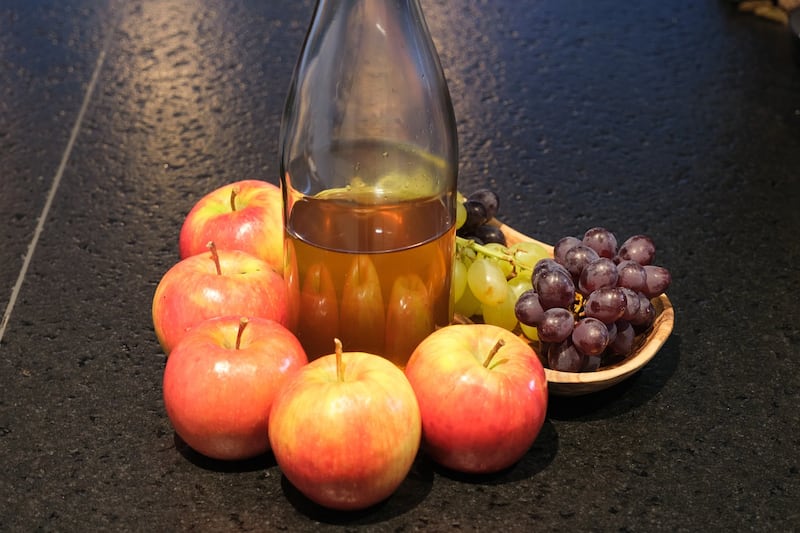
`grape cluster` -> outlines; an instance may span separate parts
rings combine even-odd
[[[453,283],[456,313],[467,318],[480,316],[484,322],[522,333],[529,339],[540,343],[542,355],[550,369],[573,372],[592,371],[629,354],[634,348],[636,336],[650,327],[656,316],[652,300],[665,292],[672,281],[668,269],[653,264],[655,249],[652,239],[644,235],[633,235],[619,247],[615,234],[602,227],[591,228],[581,237],[564,237],[555,244],[552,254],[538,243],[523,241],[508,246],[504,234],[493,220],[499,209],[499,196],[491,190],[482,189],[458,200],[456,223],[457,231]]]
[[[551,256],[546,248],[534,242],[521,242],[508,246],[504,235],[497,225],[491,223],[499,209],[499,199],[497,194],[487,189],[482,189],[458,200],[456,223],[457,230],[453,283],[456,313],[464,317],[481,316],[483,321],[513,331],[519,326],[515,311],[515,304],[522,293],[531,288],[533,267],[539,260]]]
[[[587,230],[582,238],[564,237],[555,244],[553,258],[540,259],[534,267],[531,288],[520,295],[515,304],[515,314],[521,325],[534,330],[541,345],[549,367],[554,370],[576,372],[597,370],[605,360],[627,356],[633,349],[635,336],[652,325],[655,315],[652,299],[664,293],[672,281],[668,269],[652,264],[656,250],[652,239],[644,235],[634,235],[619,246],[613,233],[601,226]]]

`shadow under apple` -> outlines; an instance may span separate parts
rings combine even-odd
[[[452,480],[473,484],[499,485],[532,478],[549,466],[555,458],[559,447],[558,435],[553,424],[546,418],[540,432],[533,444],[522,458],[511,466],[498,472],[485,474],[472,474],[451,470],[435,463],[433,467],[435,473]]]
[[[174,431],[174,444],[177,451],[187,460],[194,465],[203,469],[215,472],[231,473],[242,472],[251,472],[261,470],[265,470],[277,466],[277,462],[270,451],[252,458],[232,461],[214,459],[199,453],[192,448]]]
[[[313,520],[327,524],[340,525],[363,525],[379,523],[411,511],[421,503],[431,491],[434,476],[432,463],[424,454],[419,453],[408,475],[395,492],[386,499],[365,509],[350,511],[342,511],[326,508],[314,502],[301,493],[283,474],[281,478],[281,486],[288,501],[297,511]]]

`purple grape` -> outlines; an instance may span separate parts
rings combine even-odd
[[[651,238],[645,235],[634,235],[626,240],[619,249],[618,256],[621,260],[633,260],[643,266],[651,264],[655,255],[655,246]]]
[[[543,273],[553,271],[562,271],[569,274],[565,267],[559,263],[555,259],[549,258],[541,259],[534,265],[532,276],[532,280],[535,281],[536,277]]]
[[[595,250],[583,244],[580,244],[570,249],[566,252],[562,263],[572,276],[574,280],[579,280],[581,274],[586,265],[600,258]]]
[[[562,308],[554,307],[544,311],[543,317],[537,327],[538,336],[541,341],[554,343],[563,341],[573,332],[574,318],[572,314],[569,310]]]
[[[570,340],[566,339],[565,341],[551,346],[548,351],[548,365],[550,369],[565,372],[580,372],[584,364],[584,356],[578,351]]]
[[[649,303],[644,307],[644,319],[642,323],[635,325],[635,331],[638,327],[639,329],[644,330],[652,326],[656,315],[654,307],[651,302],[647,302]]]
[[[647,265],[643,267],[646,274],[646,285],[645,290],[641,291],[649,298],[653,298],[664,293],[671,283],[671,274],[666,268],[659,266]]]
[[[572,278],[566,271],[556,270],[543,272],[536,276],[533,282],[534,288],[538,294],[543,308],[546,309],[557,307],[564,308],[570,308],[575,299],[575,287]]]
[[[578,351],[585,355],[598,355],[602,354],[608,344],[609,336],[609,331],[605,324],[596,318],[587,317],[579,321],[574,327],[571,338]]]
[[[495,217],[499,209],[500,198],[497,193],[489,189],[481,189],[474,192],[468,196],[467,201],[472,201],[481,204],[484,208],[486,218],[489,220]]]
[[[459,230],[462,234],[468,234],[475,230],[476,228],[485,224],[488,220],[486,209],[481,202],[467,200],[464,204],[465,210],[466,208],[467,217],[464,223]]]
[[[597,370],[600,366],[601,360],[601,356],[584,356],[584,363],[581,369],[582,372],[592,372]]]
[[[492,243],[498,243],[504,246],[506,245],[506,241],[505,234],[501,231],[499,227],[493,225],[483,224],[472,230],[471,235],[485,244]]]
[[[596,251],[600,257],[612,259],[617,255],[617,240],[613,233],[605,228],[599,227],[595,227],[586,231],[583,238],[583,243]]]
[[[632,260],[623,260],[617,265],[618,277],[617,285],[621,287],[626,287],[640,293],[646,289],[646,272],[645,268],[637,262]]]
[[[615,287],[617,283],[618,277],[616,266],[612,260],[607,258],[602,257],[586,265],[581,274],[578,286],[581,293],[587,296],[597,289],[607,287]]]
[[[593,291],[584,302],[584,307],[586,316],[595,318],[606,324],[611,324],[622,317],[627,307],[625,295],[621,291],[616,288],[611,288],[605,287]]]
[[[643,294],[639,293],[640,308],[634,317],[631,318],[630,323],[637,328],[641,329],[645,329],[651,325],[655,317],[655,311],[649,298]]]
[[[571,236],[567,236],[562,238],[555,243],[554,248],[554,259],[560,263],[564,265],[564,258],[566,253],[572,248],[576,246],[581,244],[581,240],[575,237]]]
[[[622,318],[623,320],[630,321],[638,314],[640,307],[640,293],[637,292],[625,287],[619,287],[619,290],[626,296],[626,308]]]
[[[617,333],[613,341],[609,343],[608,349],[611,354],[625,356],[631,352],[635,335],[634,329],[629,322],[620,320],[616,324]]]
[[[617,333],[617,329],[616,322],[612,323],[606,325],[609,332],[609,344],[615,340]]]
[[[515,313],[516,317],[521,323],[531,327],[537,326],[544,316],[544,310],[541,305],[538,295],[533,289],[529,289],[520,295],[515,304]]]

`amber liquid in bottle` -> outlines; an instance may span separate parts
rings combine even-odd
[[[290,294],[292,327],[311,359],[334,352],[334,338],[340,339],[345,351],[363,351],[383,356],[403,368],[416,345],[437,328],[448,324],[452,317],[451,283],[455,236],[458,157],[456,122],[444,74],[418,0],[318,0],[287,95],[280,136],[280,175],[284,198],[285,246],[285,277]]]
[[[303,197],[294,204],[286,228],[287,268],[286,277],[298,312],[297,333],[310,359],[334,352],[334,338],[340,338],[346,351],[364,351],[381,355],[403,368],[417,344],[437,328],[448,324],[452,316],[450,281],[454,250],[454,226],[449,208],[439,195],[405,200],[393,189],[390,196],[380,203],[375,203],[375,187],[364,190],[364,203],[359,202],[359,192],[351,186],[345,191],[330,190],[317,197]],[[435,165],[406,151],[389,150],[382,152],[404,159],[401,165],[391,164],[415,174],[436,172]],[[381,170],[361,167],[351,170],[366,175]],[[394,172],[387,178],[415,182]],[[308,171],[299,166],[290,169],[290,173]],[[381,179],[368,179],[369,183],[380,183]]]

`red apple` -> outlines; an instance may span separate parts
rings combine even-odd
[[[485,324],[449,325],[427,336],[416,348],[404,371],[418,399],[422,418],[423,449],[438,463],[452,470],[469,473],[492,473],[513,465],[527,452],[541,430],[546,414],[548,394],[545,372],[534,350],[514,334],[497,326]]]
[[[390,496],[408,475],[419,448],[421,425],[419,408],[414,393],[402,371],[389,361],[377,355],[360,352],[343,353],[338,339],[336,353],[323,356],[302,368],[285,386],[274,401],[269,422],[269,439],[277,462],[287,479],[301,492],[313,501],[325,507],[342,510],[364,509]]]
[[[385,357],[400,367],[404,366],[408,358],[418,344],[435,329],[434,316],[434,307],[428,288],[419,276],[412,274],[398,276],[395,280],[389,296],[385,332]]]
[[[339,315],[340,333],[343,342],[360,350],[368,352],[382,352],[384,345],[385,319],[386,321],[384,302],[379,274],[372,259],[366,254],[358,254],[353,257],[350,267],[347,272],[342,290]]]
[[[330,352],[331,343],[339,330],[339,306],[334,283],[328,266],[320,261],[308,267],[300,294],[302,314],[298,313],[299,317],[296,332],[302,343],[310,360]]]
[[[260,258],[269,264],[278,272],[283,272],[283,217],[282,196],[280,188],[270,183],[257,180],[243,180],[223,186],[207,194],[194,205],[185,219],[180,232],[179,241],[180,258],[184,258],[205,252],[208,241],[214,241],[219,249],[238,249]]]
[[[217,250],[211,245],[211,251],[183,259],[167,271],[158,284],[153,300],[152,315],[155,331],[161,345],[167,355],[190,328],[209,318],[230,315],[268,318],[287,326],[289,321],[288,294],[282,276],[274,271],[266,262],[245,252],[237,250]]]
[[[255,317],[226,316],[210,319],[201,323],[188,332],[175,347],[167,360],[163,378],[163,393],[166,412],[177,434],[192,448],[202,454],[215,459],[234,460],[250,458],[269,451],[268,419],[273,400],[277,392],[290,377],[308,362],[299,340],[288,329],[271,320]]]

